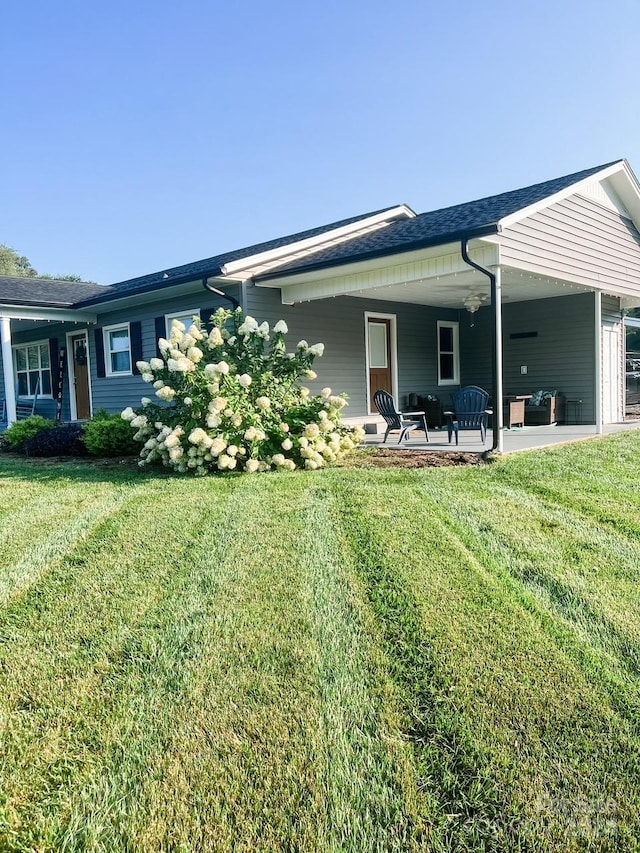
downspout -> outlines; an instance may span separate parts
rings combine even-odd
[[[468,239],[464,237],[461,241],[461,254],[464,261],[470,266],[489,278],[491,290],[491,303],[494,309],[492,335],[492,390],[493,412],[493,436],[492,451],[503,453],[503,412],[502,401],[503,397],[502,366],[502,321],[501,298],[501,274],[500,265],[496,269],[496,273],[481,266],[471,259],[468,253]]]
[[[241,306],[238,300],[219,289],[214,287],[208,283],[208,279],[203,277],[202,281],[203,287],[207,290],[224,299],[228,300],[232,305],[232,309],[235,310]]]

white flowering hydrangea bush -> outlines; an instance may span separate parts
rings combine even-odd
[[[213,315],[210,333],[197,317],[189,328],[174,319],[169,340],[162,338],[157,342],[162,357],[136,363],[144,381],[153,386],[158,403],[146,397],[138,411],[128,407],[121,413],[135,431],[134,439],[142,443],[139,465],[160,462],[180,473],[240,470],[253,473],[276,469],[316,469],[341,459],[362,441],[363,431],[343,424],[340,413],[346,404],[345,395],[334,395],[329,387],[315,396],[299,383],[304,378],[315,379],[314,360],[323,354],[324,345],[299,341],[294,352],[286,352],[287,324],[281,320],[271,330],[266,322],[261,324],[238,308],[235,313],[221,308]]]

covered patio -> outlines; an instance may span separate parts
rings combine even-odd
[[[606,424],[599,433],[595,425],[574,424],[570,425],[526,426],[522,428],[504,429],[502,453],[506,454],[547,447],[594,438],[598,435],[610,435],[629,430],[640,430],[640,418],[622,423]],[[486,443],[483,445],[478,431],[461,432],[457,448],[454,440],[449,444],[446,427],[439,430],[429,429],[429,442],[425,441],[424,433],[416,430],[410,433],[408,438],[398,445],[397,433],[390,434],[385,445],[383,442],[384,433],[366,435],[364,445],[368,447],[383,447],[391,449],[409,449],[447,452],[457,450],[463,452],[480,453],[491,450],[492,445],[492,430],[488,429]]]

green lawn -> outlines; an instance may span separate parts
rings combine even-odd
[[[185,479],[87,463],[31,464],[0,455],[0,851],[354,851],[640,851],[640,431],[504,459],[491,465],[421,470],[334,469],[325,472]]]

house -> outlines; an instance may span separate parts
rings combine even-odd
[[[497,400],[505,393],[525,394],[541,388],[556,389],[581,403],[580,420],[598,427],[623,419],[625,387],[623,314],[640,303],[640,186],[627,161],[620,160],[514,191],[421,214],[402,204],[109,286],[0,277],[0,326],[1,340],[0,399],[5,398],[8,419],[13,421],[16,396],[27,399],[38,391],[38,412],[73,420],[85,418],[100,407],[112,411],[137,405],[146,388],[136,373],[135,361],[155,355],[157,337],[165,336],[173,318],[206,317],[219,306],[238,305],[261,321],[285,318],[293,340],[324,341],[327,352],[318,366],[317,388],[327,385],[350,395],[349,416],[362,422],[372,419],[372,396],[377,387],[388,387],[402,406],[410,393],[436,395],[447,404],[452,391],[469,383],[491,388]]]

